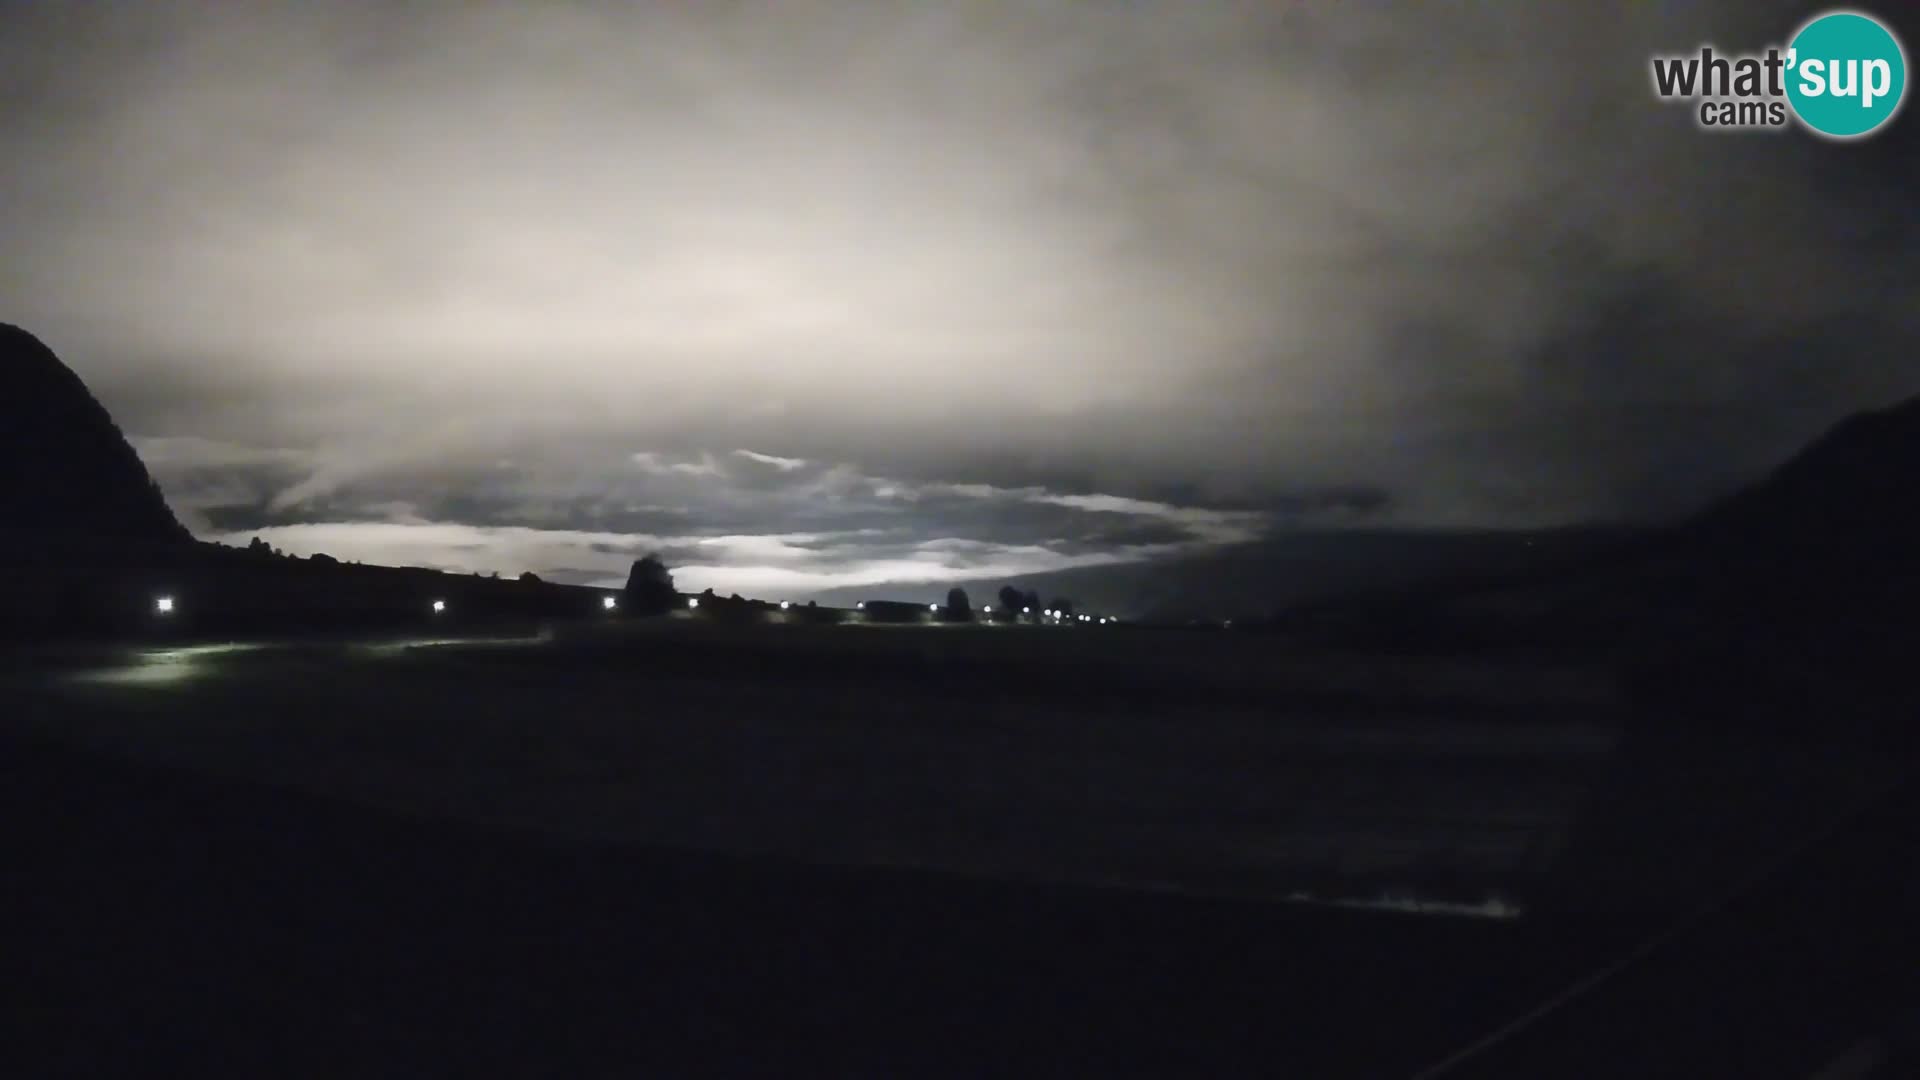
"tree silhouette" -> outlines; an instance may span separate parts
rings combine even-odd
[[[631,615],[656,615],[665,613],[674,607],[677,596],[671,574],[658,554],[651,554],[633,562],[624,592],[623,608]]]
[[[539,584],[543,581],[538,575],[531,571],[526,571],[521,574],[518,579],[521,583],[532,584]]]
[[[997,598],[1002,611],[1009,615],[1017,615],[1021,607],[1025,605],[1024,595],[1018,589],[1011,585],[1005,585],[999,590]]]
[[[955,586],[947,593],[945,612],[946,617],[958,621],[970,620],[972,616],[970,601],[964,589]]]

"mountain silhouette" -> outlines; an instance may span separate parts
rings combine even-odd
[[[1911,716],[1920,715],[1920,681],[1912,678],[1912,658],[1920,640],[1920,511],[1909,486],[1920,470],[1920,398],[1847,418],[1749,488],[1731,495],[1674,531],[1627,575],[1609,581],[1615,612],[1633,615],[1618,626],[1651,642],[1660,658],[1644,667],[1644,686],[1685,716],[1715,719],[1729,730],[1771,729],[1830,735],[1853,732],[1912,746]]]
[[[1500,580],[1333,602],[1299,611],[1285,625],[1365,643],[1424,648],[1443,642],[1465,650],[1527,646],[1613,654],[1715,657],[1693,671],[1701,688],[1742,668],[1816,667],[1882,677],[1905,668],[1893,660],[1920,640],[1920,506],[1909,486],[1920,473],[1920,397],[1890,407],[1849,417],[1757,481],[1675,526],[1654,530],[1540,573],[1515,572]]]
[[[1920,397],[1846,419],[1758,483],[1708,510],[1684,532],[1697,544],[1726,543],[1722,556],[1736,570],[1766,564],[1793,578],[1807,571],[1820,576],[1911,573],[1920,559],[1920,501],[1915,500],[1913,482],[1920,473]]]
[[[147,545],[189,543],[190,536],[173,515],[149,473],[105,408],[92,396],[81,379],[35,336],[16,326],[0,323],[0,433],[4,433],[4,452],[0,452],[0,529],[15,537],[55,538],[64,536]]]

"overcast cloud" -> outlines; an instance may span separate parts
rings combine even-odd
[[[1781,41],[1812,9],[1776,3],[1629,4],[953,3],[740,1],[691,4],[21,4],[0,9],[0,119],[0,316],[37,332],[84,376],[132,435],[183,516],[203,537],[252,535],[349,558],[615,578],[633,552],[658,543],[693,584],[725,591],[960,579],[1182,554],[1302,523],[1501,527],[1672,516],[1753,475],[1846,412],[1920,391],[1911,357],[1920,303],[1914,260],[1912,115],[1865,144],[1838,146],[1797,133],[1708,135],[1649,93],[1647,56],[1709,43],[1746,50]]]

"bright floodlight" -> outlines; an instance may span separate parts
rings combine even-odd
[[[161,596],[156,598],[155,603],[155,609],[158,614],[169,614],[173,612],[174,608],[174,601],[172,597],[168,596]]]
[[[602,608],[609,611],[614,610],[617,606],[617,601],[615,597],[609,596],[602,597]]]
[[[930,602],[929,607],[929,612],[937,612],[938,608],[938,605]]]
[[[443,600],[437,599],[431,603],[431,610],[435,613],[441,613],[445,611],[447,603]]]
[[[699,606],[699,600],[697,597],[688,599],[688,607],[691,609],[697,609]]]
[[[983,606],[983,613],[990,614],[993,610],[990,605],[985,605],[987,606]]]
[[[857,609],[864,610],[864,601],[860,602],[857,602],[856,607]]]
[[[1030,614],[1031,612],[1030,607],[1022,607],[1022,614]]]
[[[790,607],[790,602],[783,600],[780,604],[781,610],[788,610]]]

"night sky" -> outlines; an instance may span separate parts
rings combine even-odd
[[[1648,85],[1652,53],[1777,44],[1816,9],[1782,3],[959,3],[663,1],[649,4],[0,3],[0,317],[37,333],[91,384],[198,536],[381,562],[618,582],[635,554],[661,549],[684,587],[792,597],[850,585],[979,583],[975,599],[1011,575],[1176,557],[1300,528],[1512,528],[1667,519],[1754,477],[1846,413],[1920,392],[1920,227],[1911,107],[1885,134],[1847,145],[1790,132],[1707,134]],[[1880,5],[1913,53],[1920,23]]]

